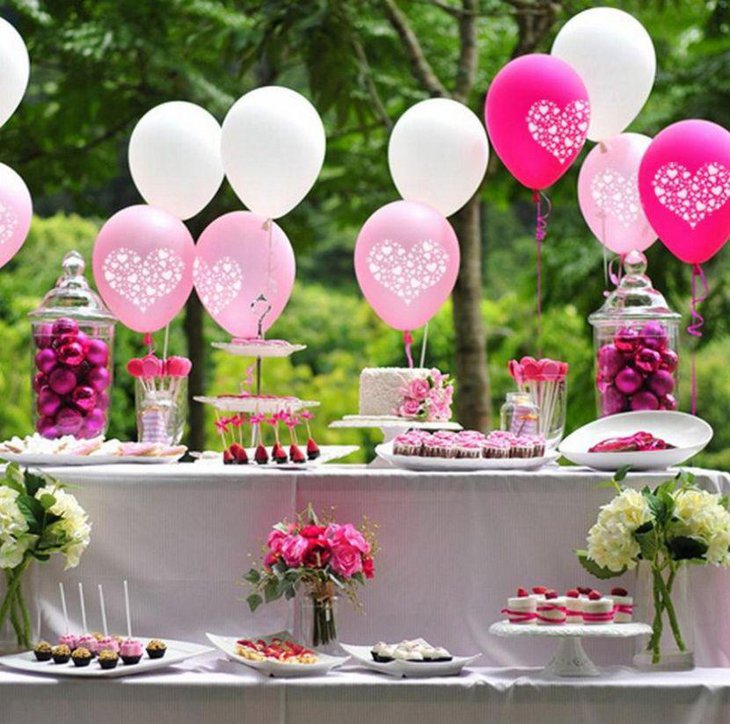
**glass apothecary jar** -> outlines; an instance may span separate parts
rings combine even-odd
[[[507,393],[505,402],[500,409],[500,426],[503,431],[507,431],[519,436],[537,436],[539,431],[539,409],[528,392],[520,391]]]
[[[663,295],[655,289],[646,273],[647,261],[643,253],[633,250],[624,258],[624,274],[618,286],[607,298],[601,308],[588,317],[594,328],[594,341],[596,357],[596,383],[598,415],[604,416],[631,411],[658,410],[676,410],[679,375],[679,361],[678,343],[680,315],[670,309]]]
[[[113,344],[115,319],[98,295],[90,287],[84,275],[85,263],[79,252],[73,251],[65,255],[62,264],[63,271],[54,288],[47,293],[39,307],[29,313],[32,326],[32,383],[33,418],[36,431],[48,439],[71,435],[79,439],[90,438],[105,434],[108,425],[113,363]]]

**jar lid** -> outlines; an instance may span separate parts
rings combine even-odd
[[[664,296],[652,286],[650,278],[645,274],[647,266],[647,260],[644,254],[638,251],[630,251],[624,258],[623,264],[624,274],[617,287],[607,298],[601,308],[588,317],[590,323],[594,324],[615,319],[658,319],[677,320],[682,316],[671,310],[668,305]]]
[[[71,251],[64,256],[62,263],[63,272],[56,282],[56,286],[47,293],[39,306],[28,314],[29,317],[40,319],[52,319],[61,316],[68,316],[82,320],[108,321],[112,322],[116,320],[104,303],[99,295],[91,289],[84,275],[85,269],[85,262],[81,254],[76,251]]]

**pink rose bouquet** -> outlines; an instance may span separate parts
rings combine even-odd
[[[274,525],[267,538],[261,568],[252,567],[243,577],[254,590],[246,599],[252,612],[263,603],[283,598],[293,599],[298,589],[303,588],[312,600],[314,613],[312,646],[327,645],[337,637],[332,607],[332,602],[337,592],[343,592],[355,606],[360,606],[356,588],[375,576],[374,558],[377,548],[374,529],[365,518],[359,528],[349,523],[339,524],[331,520],[320,520],[310,505],[293,523],[284,520]]]
[[[451,378],[436,369],[432,369],[427,378],[418,378],[405,385],[401,391],[402,399],[395,412],[398,416],[427,421],[449,420],[451,416],[451,404],[453,400],[453,386]]]

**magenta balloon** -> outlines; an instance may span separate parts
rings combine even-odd
[[[167,325],[182,309],[192,289],[192,269],[195,252],[194,241],[184,223],[166,211],[148,205],[135,205],[117,212],[104,224],[97,237],[93,253],[93,272],[99,292],[110,309],[127,327],[138,332],[153,332]]]
[[[639,186],[642,205],[649,221],[661,240],[675,256],[685,263],[698,264],[706,262],[720,250],[730,235],[730,132],[715,123],[702,120],[687,120],[670,125],[656,136],[645,153],[639,169]]]
[[[197,243],[194,270],[194,283],[198,295],[209,314],[218,324],[235,337],[250,338],[257,336],[258,321],[265,309],[263,302],[250,306],[263,294],[272,310],[263,319],[263,331],[268,330],[285,308],[291,294],[295,277],[295,260],[293,250],[285,232],[273,221],[269,230],[266,217],[245,211],[226,213],[214,221],[204,230]]]
[[[355,248],[355,269],[358,282],[368,302],[381,319],[390,326],[400,330],[413,330],[425,324],[438,310],[451,293],[459,271],[460,253],[457,237],[450,223],[431,207],[417,202],[397,201],[385,205],[370,216],[359,233]]]
[[[624,133],[595,146],[586,157],[581,167],[578,182],[578,198],[581,211],[590,229],[603,245],[615,253],[623,255],[633,250],[644,251],[654,243],[656,236],[644,213],[639,196],[638,173],[641,160],[651,141],[649,137],[634,133]]]
[[[532,54],[519,57],[505,65],[494,78],[488,90],[485,106],[485,118],[489,136],[496,153],[514,177],[529,189],[538,190],[549,187],[565,173],[584,145],[590,119],[590,108],[587,91],[581,78],[569,64],[553,56],[542,54]]]
[[[25,241],[30,227],[32,215],[32,200],[27,187],[22,178],[11,168],[4,164],[0,163],[0,267],[4,266],[8,261],[14,257]]]

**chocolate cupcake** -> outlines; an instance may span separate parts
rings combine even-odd
[[[34,649],[34,653],[37,661],[41,662],[45,662],[50,660],[52,655],[52,648],[50,644],[46,641],[40,641]]]
[[[65,644],[61,644],[56,646],[52,647],[51,651],[51,655],[55,664],[63,664],[68,663],[71,657],[71,651],[69,647]]]
[[[125,665],[131,665],[139,663],[142,657],[144,649],[143,648],[141,642],[135,639],[125,639],[120,647],[120,656]]]
[[[158,659],[163,658],[166,652],[167,648],[166,644],[161,640],[154,639],[156,640],[152,640],[147,644],[146,651],[150,659]]]
[[[118,653],[110,649],[107,649],[100,652],[98,656],[98,660],[101,668],[105,670],[113,669],[117,666],[119,659]]]
[[[71,656],[73,662],[75,666],[80,667],[85,667],[89,665],[93,657],[92,653],[84,647],[77,647],[73,652]]]

